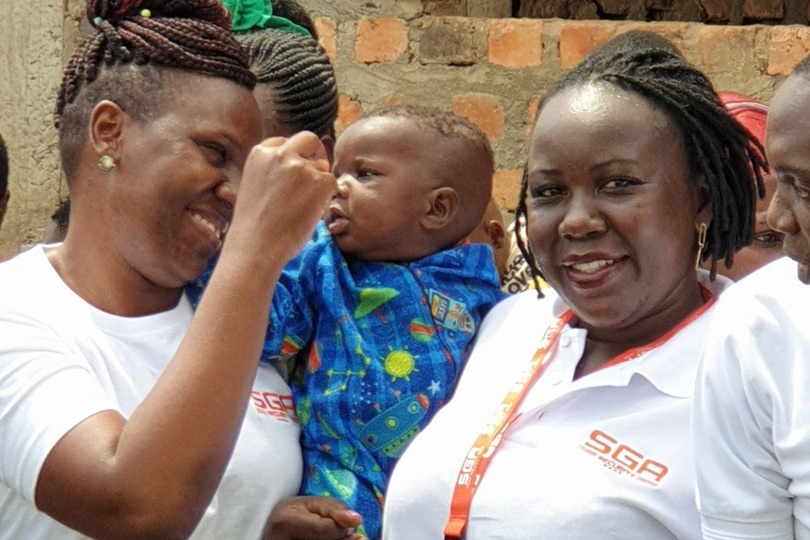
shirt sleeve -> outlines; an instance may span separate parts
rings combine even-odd
[[[283,271],[274,292],[262,354],[262,362],[272,362],[289,357],[297,353],[309,343],[313,337],[315,312],[311,304],[312,285],[317,281],[311,275],[315,270],[315,253],[307,253],[315,248],[314,242],[310,242],[303,253],[291,261]]]
[[[761,377],[752,366],[774,357],[774,351],[767,355],[769,328],[749,324],[750,310],[730,303],[718,306],[703,354],[703,361],[698,378],[693,411],[695,453],[698,490],[697,495],[705,540],[759,539],[768,540],[793,539],[793,500],[788,490],[789,481],[783,473],[774,447],[773,436],[774,407],[771,381],[766,377]]]
[[[43,325],[18,314],[0,313],[0,421],[0,481],[33,505],[37,480],[43,463],[54,446],[67,432],[90,416],[105,410],[118,410],[116,403],[105,392],[84,358],[77,351],[73,350],[50,329]]]

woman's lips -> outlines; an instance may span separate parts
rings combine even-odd
[[[613,276],[619,271],[624,261],[622,257],[589,257],[576,260],[569,260],[563,263],[566,274],[569,280],[575,287],[583,289],[591,289],[599,287],[603,285]]]

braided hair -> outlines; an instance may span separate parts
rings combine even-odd
[[[250,67],[260,84],[268,85],[272,94],[272,109],[277,121],[293,133],[304,130],[311,131],[320,136],[334,136],[334,122],[337,117],[338,96],[333,68],[328,58],[314,39],[298,34],[276,29],[262,29],[236,36],[248,55]]]
[[[283,17],[304,28],[316,39],[318,38],[317,32],[315,26],[314,21],[304,8],[300,4],[294,0],[272,0],[273,15]]]
[[[732,265],[734,252],[750,243],[754,232],[757,195],[764,197],[762,174],[767,168],[763,146],[731,117],[718,98],[709,79],[679,55],[662,48],[647,47],[639,49],[612,48],[602,55],[599,50],[563,76],[540,101],[539,112],[550,98],[565,89],[592,84],[609,84],[641,96],[668,116],[677,127],[684,145],[690,176],[705,178],[712,210],[712,220],[708,229],[706,245],[702,253],[702,260],[711,258],[711,276],[716,275],[716,261],[724,259],[727,267]],[[526,222],[528,178],[524,169],[516,213],[518,223]],[[530,266],[535,281],[542,275],[526,241],[517,234],[517,245]]]
[[[255,84],[255,78],[249,69],[245,54],[230,32],[230,17],[223,5],[216,0],[88,0],[86,14],[96,31],[81,43],[67,64],[58,94],[54,120],[59,132],[63,167],[69,181],[76,167],[78,155],[86,140],[85,125],[93,108],[100,100],[109,99],[115,102],[133,118],[140,120],[161,113],[160,104],[167,101],[160,93],[174,70],[183,70],[199,74],[229,79],[251,90]]]

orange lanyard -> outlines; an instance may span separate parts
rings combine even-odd
[[[563,329],[574,316],[570,309],[548,327],[541,343],[530,362],[520,373],[497,409],[482,430],[466,455],[457,478],[451,502],[450,515],[444,531],[445,539],[461,539],[469,520],[470,507],[478,486],[492,457],[497,450],[506,432],[519,416],[517,412],[528,391],[547,369],[554,357],[556,346]],[[712,294],[701,285],[704,304],[667,333],[651,343],[627,351],[599,368],[602,369],[637,358],[664,343],[703,314],[714,302]]]

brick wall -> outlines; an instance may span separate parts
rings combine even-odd
[[[640,28],[655,31],[672,40],[685,56],[709,75],[718,89],[742,92],[767,102],[777,85],[810,50],[810,30],[807,26],[715,25],[687,22],[587,21],[552,19],[461,17],[436,15],[435,3],[412,1],[370,1],[353,10],[317,0],[300,0],[316,17],[323,44],[335,64],[340,94],[339,131],[368,111],[393,103],[415,103],[451,109],[475,122],[489,137],[496,154],[495,198],[503,210],[514,210],[530,125],[540,95],[562,72],[579,62],[587,53],[619,33]],[[447,0],[443,5],[444,12],[467,13],[472,5]]]
[[[575,20],[512,18],[512,0],[379,0],[349,1],[299,0],[316,17],[323,45],[335,63],[340,93],[339,131],[370,110],[394,103],[419,103],[453,110],[470,118],[487,133],[496,151],[497,169],[495,197],[503,209],[513,209],[526,149],[527,134],[539,97],[550,83],[592,49],[615,35],[633,28],[648,28],[672,39],[688,59],[706,71],[719,89],[737,90],[768,102],[775,88],[798,60],[810,52],[810,30],[807,26],[711,25],[687,22],[579,21]],[[6,76],[0,79],[0,129],[10,146],[12,199],[6,225],[0,231],[0,259],[14,254],[21,243],[38,239],[59,195],[64,192],[59,171],[55,132],[49,123],[62,66],[77,42],[82,0],[42,0],[33,11],[20,2],[0,3],[0,64]],[[675,0],[650,0],[649,4],[662,5]]]
[[[557,17],[571,19],[597,19],[620,20],[700,22],[716,24],[807,24],[810,17],[810,2],[806,0],[515,0],[513,14],[517,16],[544,18]]]

